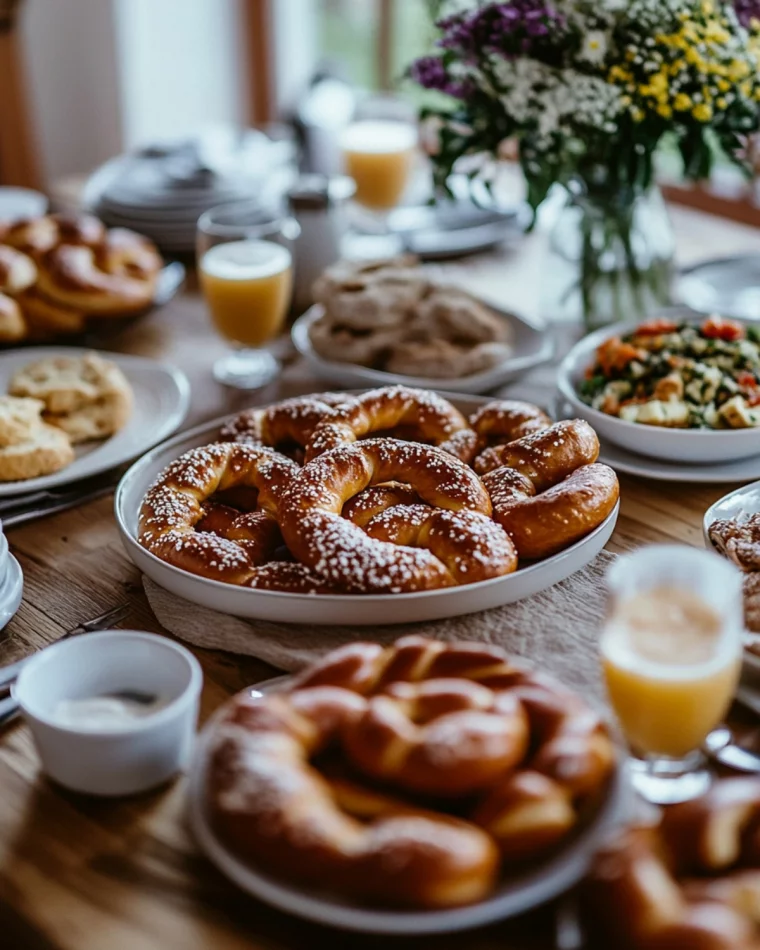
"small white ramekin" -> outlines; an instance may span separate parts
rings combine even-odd
[[[199,663],[188,650],[165,637],[135,631],[109,631],[82,635],[48,647],[26,663],[13,689],[23,715],[31,729],[44,771],[52,780],[76,792],[106,796],[128,795],[147,790],[168,780],[188,764],[196,730],[202,673]],[[167,701],[167,705],[125,727],[82,730],[57,723],[53,712],[61,700],[81,699],[125,690],[154,694]]]

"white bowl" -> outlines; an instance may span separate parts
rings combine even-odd
[[[206,773],[211,749],[224,709],[220,709],[202,729],[190,771],[188,792],[190,825],[201,850],[226,877],[251,896],[283,911],[314,922],[359,932],[405,936],[453,932],[478,927],[515,916],[547,902],[571,888],[585,875],[592,856],[610,832],[630,812],[631,792],[624,766],[619,764],[597,809],[569,840],[552,856],[532,867],[505,877],[491,896],[475,904],[456,908],[424,911],[383,909],[364,906],[328,892],[323,893],[268,875],[265,868],[255,867],[239,858],[216,834],[206,809]],[[257,685],[255,690],[265,693],[284,685],[288,677],[280,677],[275,680]]]
[[[186,572],[166,563],[141,546],[137,540],[138,515],[143,496],[161,470],[188,449],[214,441],[225,417],[170,439],[147,454],[130,468],[119,483],[115,498],[115,514],[123,543],[130,558],[145,574],[165,589],[185,599],[211,609],[243,618],[295,623],[363,625],[398,624],[436,620],[477,612],[520,600],[552,586],[584,567],[601,551],[613,533],[619,510],[619,503],[601,525],[580,541],[553,556],[521,568],[513,574],[459,587],[403,594],[363,595],[294,594],[251,589],[219,582]],[[487,400],[476,397],[450,396],[452,402],[465,413],[470,414]]]
[[[681,429],[659,427],[628,422],[591,407],[580,398],[577,388],[586,369],[593,364],[595,351],[600,344],[610,337],[624,335],[633,331],[640,322],[630,322],[606,327],[586,337],[573,347],[559,366],[557,382],[560,393],[578,416],[588,420],[600,436],[632,452],[651,457],[681,463],[706,464],[731,461],[760,455],[760,428],[732,430]]]
[[[104,796],[128,795],[161,785],[188,764],[194,739],[202,679],[201,666],[187,649],[164,637],[133,631],[112,631],[87,634],[52,645],[31,658],[24,666],[12,690],[29,725],[45,772],[55,781],[73,791]],[[55,708],[61,700],[89,698],[125,690],[154,694],[167,702],[166,706],[121,728],[105,727],[84,730],[60,724],[55,717]]]
[[[435,379],[428,377],[417,377],[380,371],[352,363],[326,360],[313,349],[309,335],[310,326],[324,313],[321,305],[314,305],[296,321],[291,330],[293,344],[319,378],[347,387],[401,385],[433,389],[439,388],[458,393],[485,393],[495,389],[529,369],[550,360],[554,351],[553,335],[542,322],[534,323],[513,313],[498,308],[488,304],[494,313],[509,323],[514,333],[513,353],[502,363],[476,374],[460,378]]]

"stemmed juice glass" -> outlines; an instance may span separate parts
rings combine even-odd
[[[345,171],[354,181],[356,185],[354,200],[368,210],[382,216],[398,205],[409,183],[414,165],[417,148],[418,132],[415,126],[408,122],[385,120],[365,120],[352,123],[343,130],[340,137],[340,146],[343,156]]]
[[[667,805],[702,795],[712,780],[700,748],[711,731],[721,722],[733,700],[742,664],[743,614],[741,574],[731,563],[711,552],[678,545],[652,546],[619,558],[607,574],[612,599],[600,643],[602,664],[610,700],[633,754],[631,772],[634,785],[647,801]]]
[[[213,371],[217,381],[236,388],[253,390],[266,384],[279,373],[279,363],[265,345],[274,339],[282,329],[291,302],[293,274],[291,244],[298,234],[298,224],[291,218],[272,218],[257,205],[249,204],[223,205],[206,212],[199,218],[197,229],[197,256],[200,285],[215,329],[235,347],[232,352],[215,363]]]

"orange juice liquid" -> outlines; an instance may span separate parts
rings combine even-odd
[[[721,722],[731,703],[739,677],[741,663],[740,648],[734,648],[724,635],[720,617],[697,595],[682,589],[661,587],[624,601],[611,619],[601,641],[602,664],[610,699],[627,739],[637,753],[681,758],[698,748],[709,733]]]
[[[385,210],[395,207],[399,202],[407,186],[414,160],[416,143],[416,132],[413,127],[400,122],[382,121],[366,121],[353,124],[346,129],[341,138],[346,172],[356,183],[355,201],[373,210]]]
[[[234,343],[250,347],[261,346],[275,337],[281,330],[291,297],[292,287],[292,264],[290,252],[280,244],[258,240],[242,240],[215,246],[205,253],[200,263],[200,284],[215,326],[222,336]]]

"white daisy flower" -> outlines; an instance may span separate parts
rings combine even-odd
[[[609,47],[609,41],[607,33],[602,30],[589,30],[585,35],[579,56],[580,60],[592,63],[599,63],[603,62],[607,54]]]

